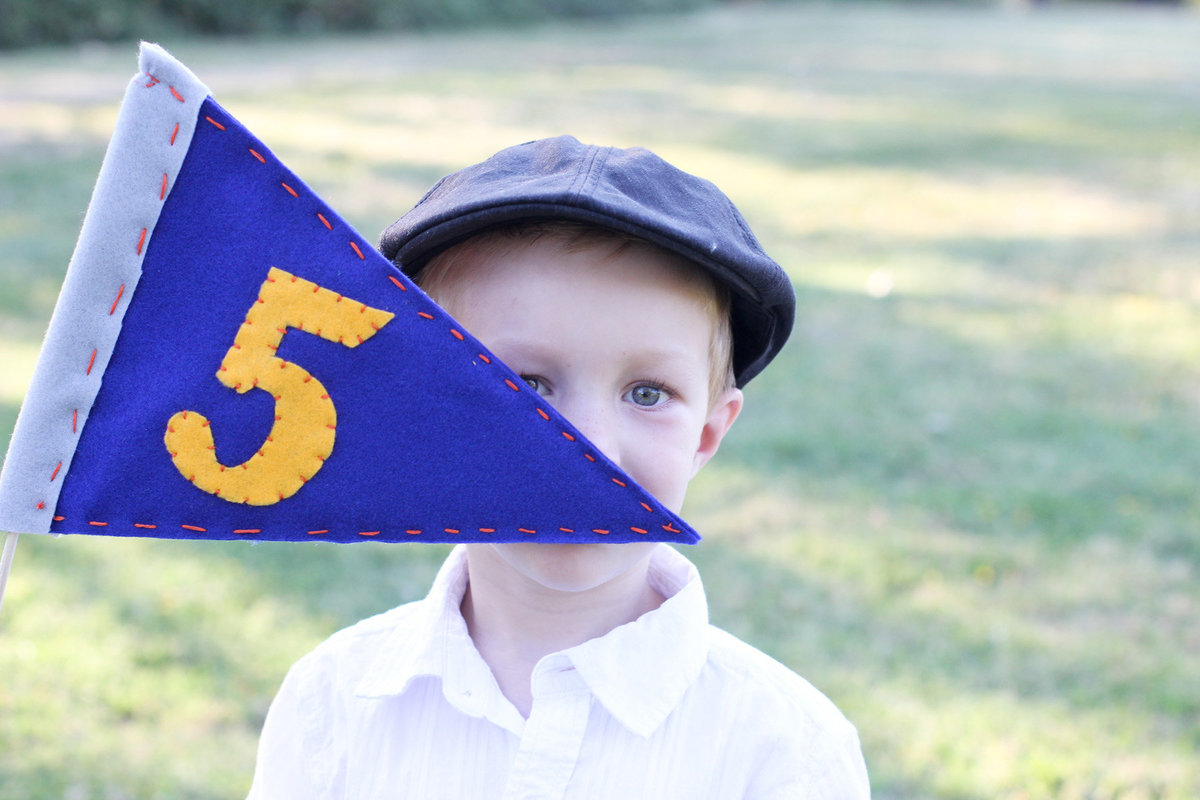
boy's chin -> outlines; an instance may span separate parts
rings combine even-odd
[[[644,582],[645,562],[657,544],[652,542],[622,544],[559,544],[513,543],[489,545],[504,564],[524,578],[548,590],[565,593],[582,593],[610,586],[625,580]]]

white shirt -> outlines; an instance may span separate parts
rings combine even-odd
[[[680,554],[663,544],[651,556],[649,582],[666,600],[659,608],[596,639],[542,658],[532,674],[533,704],[526,720],[504,696],[470,638],[459,608],[469,579],[463,547],[453,550],[424,600],[404,605],[340,631],[292,667],[270,709],[261,738],[250,800],[525,799],[703,800],[810,798],[853,800],[870,797],[867,776],[856,731],[827,698],[782,664],[709,624],[706,600],[696,569]]]

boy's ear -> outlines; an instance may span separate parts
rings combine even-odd
[[[743,406],[744,398],[742,391],[734,387],[730,387],[722,392],[712,404],[700,437],[699,446],[694,456],[692,476],[694,477],[699,471],[717,451],[722,440],[738,416]]]

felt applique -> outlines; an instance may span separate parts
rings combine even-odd
[[[130,84],[0,478],[0,530],[177,538],[364,541],[696,542],[696,532],[639,486],[363,239],[212,98],[198,78],[159,47],[143,44],[138,73]]]

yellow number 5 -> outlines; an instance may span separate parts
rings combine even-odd
[[[352,348],[364,342],[392,319],[393,314],[352,300],[279,269],[272,267],[216,375],[222,384],[242,394],[255,387],[270,392],[275,400],[274,423],[261,448],[243,464],[228,466],[217,461],[209,420],[195,411],[177,412],[170,420],[163,440],[178,471],[198,488],[227,501],[255,505],[271,505],[291,496],[316,474],[333,450],[337,421],[336,410],[324,386],[302,367],[274,355],[289,327],[305,331]]]

